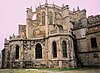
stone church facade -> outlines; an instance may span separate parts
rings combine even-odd
[[[81,10],[80,11],[79,6],[76,11],[74,9],[73,11],[69,10],[69,6],[68,5],[60,7],[54,4],[48,4],[47,2],[43,5],[41,5],[37,7],[35,12],[32,11],[32,7],[26,9],[26,25],[19,25],[19,33],[18,35],[14,35],[9,37],[9,40],[5,39],[4,45],[4,49],[2,51],[2,68],[44,68],[48,67],[53,68],[64,68],[62,67],[70,68],[74,68],[78,66],[100,66],[100,23],[100,15],[86,17],[86,11],[85,9]],[[36,18],[34,17],[35,15],[36,17]]]

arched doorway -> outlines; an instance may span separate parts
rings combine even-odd
[[[36,59],[41,59],[42,57],[42,48],[41,44],[38,43],[37,45],[36,43],[35,54]]]

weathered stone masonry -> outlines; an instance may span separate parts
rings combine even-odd
[[[89,16],[87,19],[86,14],[86,9],[80,10],[78,6],[78,8],[77,11],[73,11],[69,10],[69,6],[68,5],[60,7],[54,4],[48,4],[47,2],[43,5],[41,5],[37,7],[35,12],[32,11],[32,6],[31,8],[27,8],[26,14],[27,16],[26,21],[26,25],[19,25],[19,33],[17,36],[13,34],[13,36],[10,36],[9,39],[5,39],[4,45],[4,49],[2,51],[2,68],[43,68],[47,67],[56,68],[64,68],[62,67],[70,68],[74,68],[78,66],[94,66],[99,67],[100,65],[100,40],[100,15],[94,16]],[[36,15],[36,19],[35,20],[31,19]]]

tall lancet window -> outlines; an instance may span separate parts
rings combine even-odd
[[[53,22],[53,13],[51,11],[49,12],[48,13],[49,24],[52,24]]]
[[[97,48],[97,42],[95,37],[93,38],[91,38],[91,47],[93,48]]]
[[[43,10],[42,15],[42,25],[45,25],[45,12]]]
[[[35,56],[36,59],[41,59],[42,57],[42,48],[41,44],[37,43],[39,44],[36,44],[35,53],[36,58]]]
[[[39,12],[37,15],[38,23],[39,26],[41,19],[41,14]]]
[[[53,58],[56,58],[57,56],[57,46],[55,40],[52,44],[52,48]]]
[[[66,58],[67,56],[67,45],[65,41],[63,41],[62,44],[62,49],[63,57]]]
[[[17,44],[15,52],[15,59],[19,59],[19,46]]]

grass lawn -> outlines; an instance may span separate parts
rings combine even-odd
[[[41,70],[54,71],[62,71],[75,70],[83,70],[80,68],[42,68],[44,69],[39,69]]]
[[[56,68],[47,68],[43,69],[34,69],[36,70],[32,69],[0,69],[0,73],[100,73],[100,69],[95,69],[91,68],[93,69],[89,68],[74,68],[76,69],[71,68],[67,69],[69,68],[60,68],[62,69]]]
[[[45,73],[43,72],[42,72],[38,70],[33,70],[21,69],[0,69],[0,73]]]

